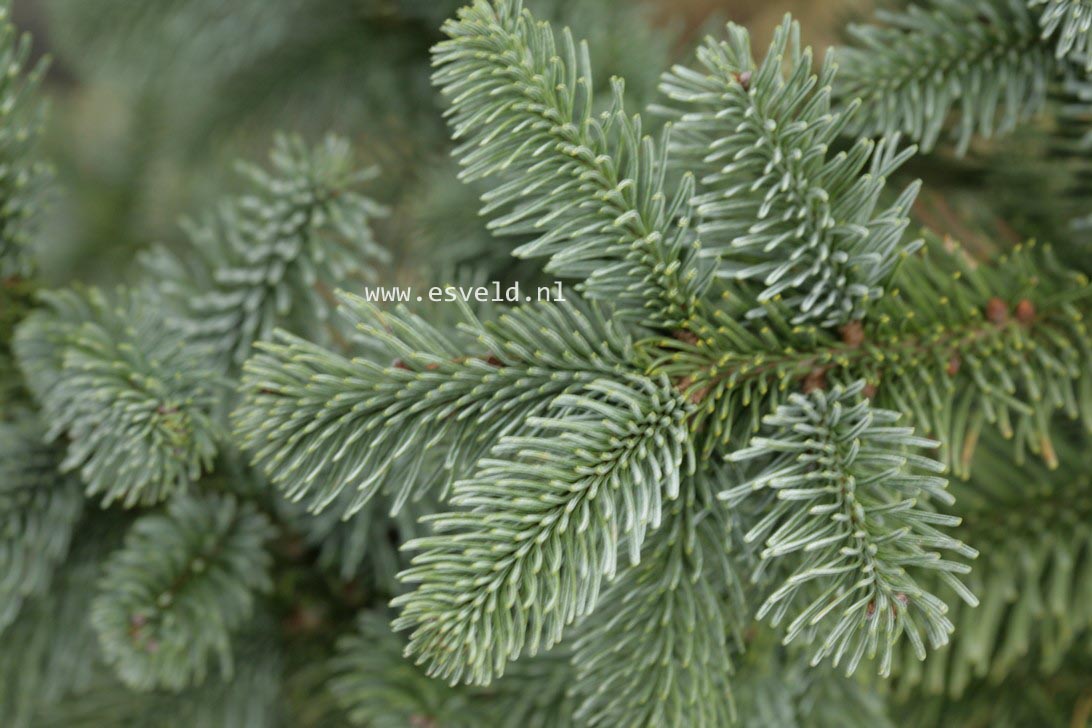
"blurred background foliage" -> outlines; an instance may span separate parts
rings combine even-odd
[[[430,84],[429,48],[439,37],[439,25],[464,3],[459,0],[15,0],[15,23],[35,35],[35,52],[52,58],[46,89],[51,107],[43,153],[55,167],[56,177],[38,252],[47,283],[116,280],[134,268],[135,254],[155,243],[183,245],[179,217],[194,215],[241,185],[231,160],[262,158],[275,130],[294,131],[314,140],[330,130],[349,137],[367,164],[380,164],[384,177],[372,194],[395,209],[379,231],[397,261],[416,260],[425,250],[433,263],[509,267],[511,243],[491,241],[477,215],[476,191],[457,183],[439,101]],[[809,42],[820,48],[835,43],[847,20],[872,13],[873,0],[534,0],[537,14],[571,26],[590,42],[599,80],[615,74],[626,78],[628,94],[639,107],[654,99],[658,75],[674,61],[684,58],[696,40],[730,20],[748,25],[764,40],[788,10],[801,20]],[[413,266],[400,266],[411,277]]]

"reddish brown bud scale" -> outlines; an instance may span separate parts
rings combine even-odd
[[[697,345],[699,338],[695,333],[687,330],[678,330],[673,333],[673,337],[678,340],[691,345]]]
[[[861,321],[851,321],[843,326],[840,330],[842,341],[847,345],[854,348],[858,347],[865,341],[865,333],[863,325]]]
[[[988,320],[998,325],[1006,323],[1008,320],[1009,312],[1008,305],[1001,299],[997,297],[993,297],[988,302],[986,306],[986,315]]]
[[[1026,299],[1022,299],[1017,305],[1015,311],[1016,319],[1022,324],[1029,324],[1034,321],[1036,314],[1036,310],[1033,303]]]
[[[752,73],[751,71],[735,72],[733,75],[734,79],[740,84],[744,91],[749,91],[751,86]]]
[[[821,367],[812,370],[805,378],[803,384],[803,392],[810,393],[814,391],[826,389],[827,385],[826,368]]]
[[[957,355],[952,355],[949,360],[946,369],[947,374],[950,376],[955,376],[961,370],[961,358]]]

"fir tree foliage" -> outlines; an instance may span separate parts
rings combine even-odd
[[[346,358],[298,337],[281,333],[246,364],[243,379],[244,401],[235,414],[236,427],[255,461],[291,500],[308,497],[310,507],[320,511],[348,487],[355,495],[344,506],[349,514],[359,509],[388,482],[396,489],[392,506],[396,511],[413,493],[414,485],[445,484],[467,476],[495,441],[521,427],[531,417],[544,414],[558,396],[579,391],[601,379],[640,371],[632,365],[633,345],[629,336],[594,307],[573,296],[556,305],[532,304],[514,309],[484,325],[467,310],[460,330],[447,333],[405,309],[384,311],[356,296],[340,294],[345,314],[354,322],[360,343],[373,357]],[[440,443],[447,453],[437,464],[429,461]]]
[[[956,116],[953,131],[958,151],[965,152],[974,135],[1006,133],[1044,107],[1049,83],[1058,70],[1052,48],[1040,41],[1039,23],[1027,0],[921,0],[900,11],[878,11],[878,25],[853,25],[850,29],[855,45],[838,51],[838,96],[848,102],[860,98],[864,109],[850,129],[867,134],[903,132],[928,152],[940,141],[951,118]]]
[[[450,116],[465,181],[489,178],[496,184],[484,197],[483,214],[492,218],[490,228],[500,233],[534,233],[538,237],[514,251],[517,256],[549,258],[545,271],[580,280],[590,296],[611,299],[624,316],[658,326],[684,326],[709,276],[694,259],[694,241],[685,207],[693,193],[693,177],[687,175],[674,193],[667,188],[667,145],[645,134],[639,117],[626,114],[622,80],[614,80],[610,109],[596,115],[588,47],[575,42],[567,29],[558,42],[549,24],[538,21],[517,2],[494,3],[477,0],[444,26],[449,39],[435,47],[436,83],[451,101]]]
[[[960,698],[981,681],[997,684],[1009,678],[1030,682],[1056,673],[1087,638],[1092,622],[1089,596],[1092,592],[1092,572],[1087,563],[1092,550],[1089,485],[1089,452],[1083,446],[1079,431],[1071,426],[1055,438],[1059,465],[1054,471],[1038,457],[1011,463],[1011,444],[997,433],[985,434],[969,481],[953,481],[951,488],[959,506],[955,509],[965,521],[959,530],[983,552],[965,581],[983,603],[974,609],[955,602],[949,615],[956,628],[951,643],[922,662],[905,657],[896,667],[898,694],[909,697],[911,690]]]
[[[90,614],[105,657],[128,687],[143,690],[160,687],[175,691],[204,682],[213,658],[221,675],[231,676],[233,669],[232,635],[253,614],[256,595],[271,589],[269,572],[271,560],[264,543],[273,535],[269,520],[249,504],[240,504],[230,496],[206,495],[173,497],[165,512],[142,516],[129,531],[124,546],[109,557]]]
[[[48,591],[28,598],[20,609],[17,619],[0,634],[0,723],[17,728],[37,726],[40,706],[61,703],[68,695],[87,689],[102,668],[96,636],[87,617],[103,558],[118,541],[117,535],[125,526],[127,520],[111,514],[101,519],[84,519],[74,534],[67,557],[52,576]]]
[[[9,20],[10,2],[1,2],[0,7],[0,151],[0,419],[8,420],[14,416],[8,413],[17,404],[21,407],[25,398],[11,347],[11,338],[15,327],[33,306],[35,266],[31,246],[40,200],[40,191],[49,175],[35,152],[41,126],[42,104],[38,97],[38,87],[47,63],[30,64],[31,45],[29,36],[19,34]]]
[[[76,479],[58,474],[60,456],[55,447],[42,444],[42,435],[37,427],[0,423],[0,552],[0,634],[14,620],[25,600],[40,595],[48,589],[55,570],[67,554],[72,535],[83,506],[82,488]]]
[[[1068,58],[1083,65],[1085,72],[1092,72],[1092,4],[1085,0],[1029,0],[1029,6],[1040,8],[1040,24],[1044,38],[1052,38],[1056,44],[1056,55],[1058,59]]]
[[[17,331],[15,346],[20,365],[49,425],[48,440],[68,439],[62,470],[79,472],[89,496],[101,496],[106,505],[118,500],[127,505],[155,503],[189,487],[211,465],[222,431],[212,413],[223,391],[198,350],[186,347],[170,330],[146,293],[122,289],[113,297],[95,288],[84,291],[64,290],[42,294],[43,308],[29,316]]]
[[[34,728],[100,728],[104,725],[151,726],[158,728],[193,728],[197,726],[230,726],[234,728],[264,728],[278,724],[279,696],[283,667],[276,651],[262,645],[245,645],[229,680],[218,673],[199,685],[177,692],[163,689],[135,692],[107,669],[101,669],[91,676],[89,684],[74,697],[47,707],[35,716]]]
[[[455,687],[430,678],[404,654],[404,640],[390,630],[388,615],[366,611],[359,617],[356,629],[338,640],[337,653],[328,666],[329,688],[345,711],[351,724],[380,728],[398,728],[409,725],[436,725],[471,728],[486,725],[502,728],[568,728],[578,724],[573,721],[574,706],[569,687],[571,671],[566,654],[551,653],[521,663],[501,680],[486,688]]]
[[[951,502],[941,463],[910,451],[935,447],[937,442],[915,437],[912,428],[893,427],[899,413],[872,408],[862,394],[865,382],[792,396],[764,421],[770,436],[753,438],[749,447],[732,453],[732,461],[775,458],[751,481],[721,493],[722,499],[737,500],[757,492],[772,491],[772,499],[762,519],[749,530],[744,539],[762,544],[759,578],[773,560],[793,559],[792,573],[769,595],[757,613],[758,619],[768,615],[775,626],[787,619],[786,642],[800,638],[815,644],[813,665],[827,657],[854,673],[862,659],[878,657],[882,674],[891,672],[895,642],[904,635],[920,659],[924,659],[926,641],[933,649],[946,644],[954,627],[946,616],[947,603],[920,585],[920,575],[930,569],[938,571],[943,581],[972,606],[978,602],[955,575],[969,572],[968,565],[940,558],[941,549],[974,559],[978,553],[937,528],[959,526],[960,519],[931,510],[929,501]]]
[[[31,46],[29,35],[20,35],[10,21],[10,2],[0,3],[0,133],[0,199],[4,202],[0,208],[0,276],[6,288],[10,279],[30,277],[35,270],[29,248],[33,219],[38,206],[37,194],[46,176],[45,167],[32,154],[39,134],[41,121],[41,103],[36,92],[46,66],[43,62],[31,66],[30,57]]]
[[[759,429],[762,414],[776,408],[793,389],[864,380],[878,405],[903,413],[918,431],[941,441],[942,459],[960,476],[969,472],[976,444],[986,424],[1013,438],[1016,452],[1036,452],[1049,462],[1056,461],[1051,442],[1054,415],[1059,411],[1092,429],[1092,354],[1084,310],[1092,290],[1086,277],[1060,263],[1049,247],[1029,242],[990,262],[978,263],[952,239],[926,235],[926,250],[903,261],[884,296],[863,322],[852,322],[834,331],[792,325],[784,308],[767,304],[762,326],[756,329],[743,322],[754,303],[735,295],[713,314],[706,338],[693,342],[676,339],[657,341],[658,369],[683,382],[687,396],[700,402],[695,415],[699,428],[711,433],[704,446],[738,447]]]
[[[201,221],[189,221],[185,224],[197,262],[179,259],[161,251],[148,258],[148,264],[178,308],[174,321],[189,340],[209,348],[221,368],[243,363],[255,341],[267,339],[275,326],[311,333],[317,331],[330,307],[320,292],[346,282],[351,275],[374,281],[375,265],[388,260],[388,253],[375,242],[370,221],[387,213],[385,208],[357,191],[361,184],[377,176],[377,168],[357,169],[354,164],[351,147],[345,139],[332,135],[311,149],[299,137],[280,135],[274,140],[269,171],[251,163],[238,165],[251,191],[226,203]]]
[[[715,469],[713,475],[699,474],[686,483],[680,498],[666,507],[665,524],[651,536],[640,563],[620,576],[603,595],[601,607],[581,625],[574,647],[575,691],[581,700],[575,716],[583,724],[594,726],[643,725],[730,725],[736,716],[729,683],[732,660],[733,634],[740,634],[744,597],[726,546],[730,526],[710,490],[724,472]]]
[[[913,185],[885,212],[873,215],[885,176],[902,162],[894,137],[827,158],[828,147],[855,112],[830,107],[831,64],[815,75],[787,20],[764,64],[755,64],[741,30],[703,50],[707,74],[676,69],[664,84],[679,104],[680,158],[698,166],[721,163],[715,148],[741,149],[739,172],[755,161],[793,159],[801,188],[814,190],[821,216],[806,219],[807,206],[788,210],[806,218],[784,238],[770,233],[788,258],[791,236],[827,236],[882,262],[855,303],[772,294],[732,275],[721,286],[707,279],[692,247],[656,248],[700,285],[681,300],[669,278],[645,279],[611,298],[609,311],[628,312],[632,292],[650,307],[642,316],[620,316],[613,335],[589,323],[584,303],[521,307],[485,325],[470,319],[460,333],[441,330],[405,311],[383,312],[343,296],[373,357],[350,359],[284,333],[247,364],[236,428],[257,462],[292,498],[306,498],[318,510],[356,489],[350,513],[394,481],[396,504],[410,497],[415,484],[435,484],[427,453],[443,445],[452,511],[426,519],[433,532],[408,544],[417,554],[402,579],[416,590],[397,596],[397,628],[410,630],[409,652],[432,674],[454,682],[489,684],[523,653],[535,654],[561,640],[571,624],[592,614],[623,550],[638,563],[646,537],[674,508],[665,504],[682,493],[698,447],[706,458],[741,448],[792,392],[841,386],[833,400],[863,394],[944,442],[943,459],[964,474],[986,422],[1051,461],[1051,419],[1059,409],[1088,423],[1087,335],[1080,308],[1089,286],[1032,244],[990,265],[978,265],[948,240],[929,236],[927,253],[901,241]],[[456,135],[468,135],[461,151],[470,178],[488,177],[500,186],[485,198],[513,211],[512,231],[538,231],[549,244],[553,269],[587,282],[590,296],[605,277],[647,270],[589,257],[570,269],[557,267],[590,233],[606,229],[596,216],[631,198],[599,195],[604,176],[595,166],[616,159],[602,120],[590,113],[579,47],[565,35],[557,52],[553,35],[516,2],[478,3],[446,27],[451,37],[437,49],[438,82],[451,98]],[[821,613],[829,620],[791,628],[853,668],[866,656],[879,658],[881,673],[891,671],[896,640],[903,633],[918,653],[944,643],[951,629],[944,602],[899,570],[934,565],[946,574],[966,570],[929,555],[940,549],[974,553],[934,527],[955,522],[913,499],[943,497],[936,480],[876,464],[932,462],[898,453],[877,461],[870,452],[845,459],[846,475],[868,482],[890,475],[897,498],[884,491],[863,496],[875,513],[864,535],[883,546],[890,568],[850,590],[850,569],[814,575],[785,589],[766,609],[806,621]],[[681,634],[679,651],[656,645],[678,678],[662,678],[669,711],[721,690],[690,676],[693,656]],[[788,204],[775,182],[760,176],[756,187],[738,192],[747,205],[704,210],[725,216],[724,225],[752,225],[761,207]],[[857,423],[890,448],[921,443],[903,431],[884,429],[893,415],[861,401],[852,409]],[[584,715],[606,723],[642,702],[590,697]],[[711,105],[723,95],[738,125],[709,128],[723,119],[685,110],[687,103]],[[589,637],[581,657],[590,675],[613,667]],[[633,321],[648,323],[659,334],[626,344]],[[773,436],[748,454],[777,460]],[[642,190],[639,164],[619,186]],[[687,201],[706,192],[682,174]],[[762,111],[784,138],[750,120]],[[669,609],[672,592],[653,590],[661,609]],[[953,577],[945,588],[974,601]],[[759,536],[778,524],[759,514]],[[815,544],[814,559],[829,553],[830,540]],[[660,573],[642,562],[634,579]],[[799,149],[769,153],[774,141]],[[846,280],[822,279],[843,294]],[[715,168],[701,185],[719,185]],[[614,238],[593,245],[602,253]]]
[[[408,543],[406,547],[420,552],[401,578],[417,589],[392,601],[403,609],[394,626],[412,630],[409,651],[428,663],[430,673],[452,680],[485,685],[504,672],[505,664],[525,651],[532,655],[559,642],[568,626],[594,610],[604,582],[614,577],[623,549],[636,564],[646,532],[659,526],[664,502],[678,497],[681,479],[695,467],[686,425],[689,406],[666,380],[634,376],[595,380],[574,393],[557,396],[547,416],[529,418],[530,433],[501,438],[472,478],[457,483],[450,504],[461,509],[430,518],[435,534]]]
[[[347,143],[333,136],[312,149],[293,136],[276,139],[269,169],[245,167],[248,191],[187,228],[191,250],[151,254],[147,289],[49,291],[19,328],[14,348],[40,414],[19,403],[0,428],[0,725],[356,725],[379,726],[871,726],[981,719],[1017,725],[1087,715],[1087,688],[1058,678],[1088,673],[1085,649],[1092,628],[1087,439],[1092,427],[1092,340],[1087,329],[1090,285],[1069,237],[1059,263],[1051,246],[1028,242],[987,261],[940,234],[905,235],[918,185],[905,186],[900,135],[929,146],[1008,129],[1039,110],[1083,116],[1046,100],[1048,84],[1079,97],[1088,47],[1085,3],[1048,0],[924,0],[857,34],[860,48],[831,54],[817,69],[788,18],[760,60],[736,25],[661,79],[669,127],[655,140],[629,111],[620,79],[603,95],[593,83],[589,47],[535,19],[518,0],[477,0],[449,24],[433,56],[466,179],[481,185],[492,231],[521,239],[517,254],[574,283],[564,300],[494,309],[379,307],[349,292],[387,260],[369,227],[385,210],[359,191],[375,170],[359,170]],[[158,8],[118,6],[134,18],[209,16],[216,3],[169,2]],[[353,7],[362,17],[410,7],[411,25],[447,11],[401,0]],[[25,66],[16,53],[0,94],[0,112],[33,106],[10,95]],[[1036,703],[1000,718],[992,683]],[[15,146],[14,179],[30,168],[29,146]],[[0,172],[0,199],[30,200]],[[253,37],[235,58],[263,57],[265,38]],[[335,297],[351,330],[326,317]],[[276,22],[312,7],[300,0]],[[83,508],[87,495],[111,508]]]
[[[798,25],[787,19],[776,31],[769,50],[760,64],[753,59],[747,30],[729,23],[726,42],[710,39],[698,50],[699,71],[678,65],[664,77],[661,88],[677,107],[665,110],[678,120],[671,150],[700,170],[700,189],[693,199],[704,255],[715,256],[718,276],[760,282],[759,303],[781,298],[792,311],[792,323],[816,322],[826,327],[862,318],[870,301],[879,298],[900,255],[916,247],[902,242],[909,209],[917,194],[917,185],[910,185],[887,210],[876,210],[887,179],[914,150],[899,151],[897,135],[877,142],[862,137],[850,150],[832,154],[831,147],[858,111],[856,102],[843,110],[831,110],[831,90],[837,73],[832,53],[816,75],[810,49],[802,50]]]

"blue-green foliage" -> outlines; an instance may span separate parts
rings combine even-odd
[[[190,486],[211,464],[221,432],[213,412],[224,390],[206,366],[201,352],[188,347],[170,330],[148,295],[121,289],[114,298],[94,288],[86,291],[66,290],[43,294],[43,308],[27,318],[16,333],[15,349],[30,388],[42,408],[50,440],[67,439],[62,470],[79,472],[89,496],[101,496],[105,504],[120,501],[126,505],[155,503]]]
[[[249,163],[239,165],[251,191],[226,203],[200,222],[191,221],[184,225],[192,243],[185,258],[175,258],[160,250],[146,261],[178,309],[172,323],[193,344],[208,347],[221,369],[242,363],[249,355],[254,342],[268,338],[276,325],[316,336],[331,305],[322,296],[322,286],[331,289],[355,275],[375,281],[374,263],[386,261],[389,254],[373,240],[371,220],[387,213],[384,208],[357,191],[360,185],[379,174],[376,168],[356,169],[348,141],[331,135],[311,150],[299,137],[278,136],[270,154],[271,171]]]
[[[79,481],[59,472],[60,456],[56,447],[43,444],[39,428],[0,423],[0,633],[15,619],[25,599],[39,595],[48,589],[55,569],[67,555],[72,533],[83,507],[83,499]]]
[[[699,70],[678,66],[664,76],[661,88],[675,105],[665,111],[678,120],[671,147],[699,174],[699,188],[693,200],[704,255],[715,257],[718,276],[756,282],[763,287],[758,302],[784,299],[794,323],[814,322],[833,327],[863,316],[870,302],[879,298],[900,256],[914,250],[920,243],[903,244],[909,209],[917,194],[917,185],[910,185],[889,208],[876,211],[887,180],[914,151],[898,149],[898,136],[889,136],[877,142],[862,137],[847,151],[834,152],[837,139],[858,112],[858,102],[843,110],[832,110],[831,91],[838,71],[830,54],[816,75],[810,50],[801,47],[798,25],[788,19],[776,30],[769,51],[759,63],[753,58],[747,30],[730,23],[727,42],[708,39],[698,52]],[[757,308],[750,313],[761,316],[764,310]]]
[[[813,664],[828,657],[852,674],[862,659],[879,657],[881,674],[890,673],[896,641],[904,636],[923,660],[927,641],[934,649],[946,644],[953,629],[944,600],[921,587],[920,574],[938,570],[944,583],[973,606],[978,602],[954,575],[970,571],[966,564],[945,560],[938,553],[943,549],[973,559],[978,553],[937,528],[959,526],[960,520],[930,508],[930,501],[951,503],[942,474],[944,465],[911,450],[936,447],[936,442],[915,437],[911,428],[891,426],[900,416],[892,411],[874,409],[862,395],[863,381],[847,387],[794,395],[763,420],[770,435],[752,439],[750,447],[730,455],[737,462],[759,459],[769,462],[753,480],[721,493],[723,499],[736,502],[755,493],[768,497],[763,517],[746,533],[745,540],[763,544],[756,579],[782,559],[791,565],[788,577],[776,577],[775,588],[756,613],[760,619],[768,615],[775,626],[788,619],[785,641],[802,639],[815,645]]]
[[[233,669],[232,635],[253,614],[256,595],[269,590],[271,559],[264,546],[273,533],[268,519],[249,504],[241,504],[228,496],[175,496],[163,513],[148,514],[134,523],[122,548],[109,557],[90,613],[106,660],[129,687],[144,690],[161,687],[176,691],[203,682],[214,658],[220,674],[230,676]]]

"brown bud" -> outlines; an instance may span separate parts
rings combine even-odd
[[[495,367],[499,367],[503,366],[503,362],[498,358],[491,354],[483,360],[488,364]]]
[[[961,358],[957,355],[952,355],[949,360],[946,369],[947,374],[950,376],[955,376],[961,370]]]
[[[285,627],[292,633],[309,633],[317,631],[325,622],[325,610],[321,605],[309,604],[298,604],[285,620]]]
[[[849,346],[855,348],[860,346],[863,342],[865,338],[864,328],[861,321],[851,321],[843,326],[840,331],[843,342]]]
[[[866,614],[868,618],[873,617],[876,611],[876,606],[875,601],[870,601],[867,605],[866,610]]]
[[[411,368],[399,358],[397,358],[392,361],[391,366],[392,368],[404,370],[408,370]]]
[[[696,389],[689,394],[689,399],[693,404],[697,405],[701,404],[710,390],[710,386],[704,386]],[[677,391],[685,395],[687,391],[694,383],[693,379],[689,376],[678,379],[675,384]]]
[[[810,393],[817,390],[823,390],[827,388],[826,368],[819,367],[808,373],[803,382],[803,392]]]
[[[865,397],[869,399],[873,399],[877,393],[877,389],[876,385],[868,381],[863,388],[862,392]]]
[[[1016,306],[1015,313],[1017,320],[1022,324],[1026,325],[1032,323],[1036,315],[1036,310],[1034,304],[1030,301],[1026,299],[1022,299]]]
[[[752,77],[752,71],[735,72],[733,75],[734,79],[740,84],[744,91],[749,91]]]
[[[686,330],[678,330],[673,333],[673,337],[678,340],[691,345],[696,345],[700,338],[693,332]]]
[[[999,325],[1007,322],[1009,313],[1008,306],[1004,301],[997,297],[993,297],[988,302],[986,306],[986,315],[989,321]]]

